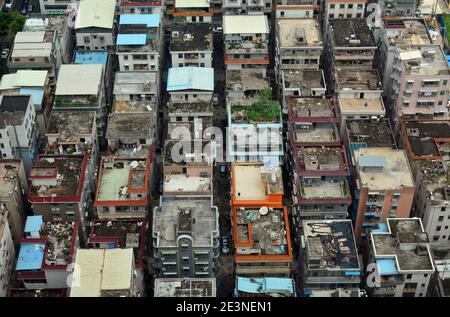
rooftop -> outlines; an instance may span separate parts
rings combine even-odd
[[[64,197],[75,197],[81,194],[82,184],[84,177],[86,165],[85,161],[86,157],[81,155],[59,156],[44,155],[38,156],[35,166],[31,170],[28,177],[31,181],[31,185],[29,199],[33,200],[38,199],[47,198],[53,201],[55,198]]]
[[[393,135],[388,119],[380,120],[358,120],[346,119],[346,127],[350,143],[362,143],[369,147],[390,147],[395,148],[395,143],[393,137]]]
[[[277,20],[278,26],[278,35],[279,45],[282,47],[293,47],[314,46],[322,48],[322,41],[320,29],[317,19],[313,18],[305,18],[299,19],[295,18],[286,18]]]
[[[144,101],[124,100],[115,100],[113,103],[112,112],[115,113],[115,112],[122,113],[130,113],[128,112],[134,113],[151,112],[155,112],[156,108],[154,104],[148,104],[150,103]]]
[[[65,64],[60,66],[56,87],[55,96],[62,96],[93,95],[97,96],[101,85],[103,70],[103,65],[97,64]],[[83,77],[83,81],[79,79]]]
[[[403,121],[404,131],[408,149],[414,157],[439,157],[440,155],[436,142],[437,139],[446,139],[450,138],[450,121]]]
[[[212,187],[212,179],[211,175],[207,176],[203,176],[189,175],[186,173],[165,173],[164,178],[164,182],[163,189],[165,193],[189,194],[193,193],[198,194],[210,194]]]
[[[224,35],[237,34],[269,34],[269,26],[267,16],[263,15],[225,15],[223,18],[223,31]]]
[[[64,27],[66,26],[66,20],[65,16],[61,15],[62,16],[43,15],[41,16],[33,14],[33,17],[26,19],[23,31],[42,31],[51,30],[60,32],[61,35],[64,31]]]
[[[212,101],[198,101],[196,102],[188,102],[184,103],[176,102],[169,102],[168,109],[169,115],[177,115],[181,114],[190,115],[198,114],[209,115],[209,113],[212,117],[213,111],[213,106]]]
[[[280,167],[267,168],[262,164],[255,163],[243,164],[234,163],[232,166],[233,198],[237,200],[267,200],[269,194],[283,194],[284,191],[283,186],[282,172]]]
[[[422,45],[433,44],[429,34],[428,28],[424,21],[420,19],[385,19],[383,22],[387,38],[391,46],[406,45]]]
[[[116,95],[143,94],[156,94],[158,89],[157,84],[158,80],[157,77],[157,73],[153,72],[115,72],[115,77],[113,94]]]
[[[105,65],[107,64],[108,56],[108,52],[106,51],[78,51],[76,52],[75,53],[74,64],[100,64]]]
[[[373,190],[401,189],[415,186],[412,174],[406,153],[403,149],[397,150],[390,148],[378,148],[361,148],[354,151],[354,159],[356,163],[356,167],[359,181],[361,182],[361,186],[367,187]]]
[[[381,97],[373,99],[363,98],[364,99],[353,98],[349,98],[339,97],[339,106],[341,111],[341,115],[349,115],[354,114],[365,115],[363,114],[372,115],[385,115],[385,109],[384,104]]]
[[[205,0],[176,0],[175,3],[175,7],[178,8],[208,8],[211,6],[210,5],[209,1]]]
[[[216,297],[216,278],[157,278],[155,280],[155,288],[154,297]]]
[[[262,100],[248,105],[245,105],[236,103],[230,105],[231,122],[234,123],[252,124],[253,123],[281,123],[281,109],[279,104],[277,101],[269,100]]]
[[[115,248],[133,248],[133,252],[136,265],[142,265],[144,253],[143,245],[145,242],[145,235],[147,228],[147,224],[145,219],[122,219],[118,221],[107,220],[103,221],[95,221],[91,222],[91,229],[89,237],[89,243],[94,245],[97,241],[104,242],[113,243]]]
[[[449,74],[449,69],[447,59],[439,45],[423,45],[418,47],[414,46],[402,46],[397,48],[397,58],[403,66],[407,75],[424,75],[428,76],[435,75],[445,75]]]
[[[15,89],[21,87],[44,87],[46,83],[47,79],[47,71],[35,70],[19,70],[15,73],[11,74],[4,74],[0,81],[0,90]]]
[[[119,18],[119,25],[145,25],[150,28],[154,28],[159,27],[161,18],[161,14],[121,14]]]
[[[106,135],[106,139],[110,140],[118,140],[124,144],[138,144],[140,139],[154,139],[155,135],[155,116],[153,112],[137,113],[130,112],[128,113],[122,113],[117,112],[109,114]]]
[[[311,292],[310,297],[361,297],[361,293],[360,289],[356,288],[350,288],[352,289],[344,288],[339,288],[335,289],[313,289],[309,291]]]
[[[17,159],[12,159],[6,160],[2,159],[0,162],[0,197],[6,197],[10,195],[15,192],[17,183],[17,178],[25,174],[20,175],[23,171],[23,165],[21,165],[21,160]],[[21,184],[22,186],[27,184]]]
[[[289,97],[288,100],[290,118],[293,119],[297,118],[301,120],[302,119],[336,118],[335,102],[333,98],[329,97],[321,96],[323,97]]]
[[[212,92],[214,89],[214,68],[196,67],[179,67],[177,68],[169,68],[168,78],[167,83],[167,91],[199,90],[208,91]]]
[[[346,91],[357,90],[382,90],[381,85],[380,79],[377,70],[355,70],[337,70],[337,78],[338,90]]]
[[[295,289],[294,280],[290,278],[265,277],[261,278],[252,278],[237,276],[236,285],[236,290],[240,293],[247,294],[253,296],[268,296],[295,297],[296,294]]]
[[[355,270],[359,271],[360,267],[354,234],[351,220],[309,220],[303,222],[303,226],[305,243],[307,247],[308,265],[309,270]]]
[[[322,180],[320,176],[307,178],[303,177],[299,182],[300,189],[301,193],[301,200],[310,200],[320,202],[326,202],[330,200],[336,200],[343,201],[343,203],[348,202],[350,198],[349,187],[345,179],[338,180],[328,179],[323,179]]]
[[[383,276],[383,267],[378,262],[383,259],[393,259],[395,266],[395,271],[385,275],[404,273],[411,271],[423,271],[434,272],[434,268],[429,247],[429,240],[426,232],[424,230],[420,218],[410,218],[398,219],[387,218],[388,229],[387,232],[371,233],[372,246],[377,264],[379,269],[379,274]]]
[[[234,242],[236,250],[236,255],[241,256],[291,256],[289,229],[289,221],[286,208],[269,208],[264,206],[260,208],[233,208],[233,216]]]
[[[245,68],[240,70],[226,70],[226,90],[233,91],[246,91],[250,90],[259,91],[263,91],[267,84],[267,79],[264,75],[264,69],[257,69]]]
[[[330,19],[329,21],[332,32],[335,47],[367,47],[376,48],[375,40],[372,32],[369,28],[364,17],[357,19]]]
[[[170,41],[170,52],[189,51],[212,51],[213,41],[212,31],[212,27],[210,23],[173,23],[171,26],[172,33]]]
[[[18,95],[9,96],[5,95],[0,97],[0,129],[3,129],[7,126],[13,125],[16,126],[22,125],[24,121],[26,111],[27,111],[31,96],[26,95],[22,96]]]
[[[78,143],[80,139],[83,135],[90,135],[95,134],[95,127],[96,113],[93,111],[63,111],[53,110],[48,123],[47,134],[51,134],[58,135],[58,141],[63,142],[74,142]]]
[[[29,289],[10,289],[8,297],[32,297],[36,298],[45,297],[65,297],[66,291],[66,289],[35,289],[37,290]]]
[[[285,89],[299,89],[302,96],[313,96],[312,89],[321,89],[325,90],[326,86],[324,79],[323,70],[286,70],[282,70],[283,81],[283,85]]]
[[[129,293],[133,286],[133,253],[131,248],[123,249],[114,248],[116,249],[78,249],[75,263],[75,267],[73,277],[79,279],[79,283],[77,283],[70,289],[70,297],[98,297],[121,296],[130,296]]]
[[[427,197],[430,201],[432,205],[441,204],[445,200],[450,200],[450,170],[448,167],[448,163],[443,160],[419,160],[417,162],[421,175],[422,183],[425,184],[425,188],[427,191]]]
[[[136,199],[130,196],[130,192],[142,192],[144,197],[139,199],[138,200],[146,201],[146,194],[149,184],[149,171],[150,167],[148,163],[145,159],[137,158],[124,158],[104,157],[101,162],[96,197],[96,202],[125,201],[136,200]]]
[[[335,171],[339,171],[348,172],[348,166],[346,158],[345,150],[341,147],[301,147],[296,150],[298,156],[297,156],[301,173],[306,173],[308,174],[317,172],[318,174],[325,172]]]
[[[75,22],[75,29],[88,28],[93,27],[111,29],[113,28],[115,13],[116,0],[98,0],[94,1],[90,0],[80,0],[80,2]]]
[[[160,205],[155,208],[153,216],[153,236],[157,238],[156,247],[170,247],[178,245],[178,239],[180,235],[188,234],[193,238],[192,247],[213,247],[213,238],[219,234],[218,220],[219,216],[217,208],[213,206],[213,201],[211,196],[161,196]]]
[[[208,154],[206,147],[209,142],[206,140],[199,139],[189,140],[180,140],[176,138],[174,138],[172,134],[172,139],[166,140],[164,150],[164,166],[175,165],[193,165],[200,164],[198,165],[212,164],[213,156],[213,146],[210,147],[211,151]]]
[[[10,58],[10,62],[14,62],[14,58],[29,57],[50,57],[52,53],[53,42],[54,38],[54,31],[29,31],[25,32],[18,32],[15,37],[14,44]]]

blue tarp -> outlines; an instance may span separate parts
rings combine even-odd
[[[160,23],[160,15],[158,14],[122,14],[121,16],[120,14],[119,24],[122,25],[144,24],[146,24],[148,28],[149,27],[158,27]]]
[[[387,165],[387,161],[385,157],[381,156],[359,156],[358,158],[358,162],[360,167],[383,167]]]
[[[108,57],[108,52],[106,51],[79,51],[81,52],[76,52],[75,56],[75,60],[74,63],[77,64],[99,64],[106,65]]]
[[[376,261],[379,275],[397,275],[398,273],[397,266],[396,268],[396,263],[394,259],[377,259]]]
[[[294,294],[294,285],[292,279],[286,278],[255,278],[237,277],[237,285],[238,291],[243,292],[256,294],[259,293],[283,293]]]
[[[41,106],[42,104],[44,94],[44,90],[41,88],[20,88],[19,93],[21,95],[31,95],[33,105],[37,105]]]
[[[382,233],[387,233],[388,231],[388,229],[387,224],[383,223],[379,223],[378,225],[378,229],[375,229],[371,231],[371,232],[375,234]]]
[[[40,215],[36,216],[28,216],[26,220],[25,230],[24,231],[28,233],[31,232],[39,232],[41,229],[43,222],[43,217]]]
[[[16,266],[16,270],[20,271],[25,270],[36,270],[41,269],[44,255],[45,243],[21,243],[20,249],[18,258]]]
[[[147,40],[147,38],[146,34],[118,34],[117,39],[116,45],[145,45]]]

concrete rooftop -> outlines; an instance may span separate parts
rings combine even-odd
[[[322,41],[320,29],[317,19],[313,18],[304,18],[300,19],[294,18],[286,18],[282,19],[277,19],[278,29],[278,35],[279,45],[282,47],[309,47],[313,46],[322,48]]]

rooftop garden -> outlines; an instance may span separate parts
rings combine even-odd
[[[450,42],[450,33],[449,35],[450,27],[450,15],[448,14],[443,14],[442,17],[445,25],[447,40],[449,44]]]
[[[260,100],[249,105],[236,104],[232,104],[230,108],[232,119],[235,122],[262,123],[260,122],[272,123],[276,123],[280,122],[281,118],[280,106],[279,102],[271,99],[271,91],[268,86],[263,92]]]

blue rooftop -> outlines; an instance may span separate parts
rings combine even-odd
[[[77,64],[98,64],[107,65],[108,53],[107,51],[89,51],[83,52],[79,51],[81,52],[76,52],[75,57],[75,59],[74,63]]]
[[[24,231],[28,233],[31,232],[39,232],[43,223],[43,217],[40,215],[36,216],[28,216],[26,220],[25,229]]]
[[[387,165],[387,161],[385,157],[381,156],[359,156],[358,158],[358,162],[360,167],[384,167]]]
[[[387,224],[383,223],[379,223],[378,226],[380,228],[372,230],[371,232],[375,234],[383,233],[387,233],[388,232],[388,228]]]
[[[199,90],[214,91],[214,68],[196,67],[179,67],[177,68],[170,68],[168,74],[167,91],[174,91],[192,89]]]
[[[145,45],[147,40],[147,38],[146,34],[118,34],[117,39],[116,45]]]
[[[16,270],[20,271],[25,270],[36,270],[41,269],[43,261],[44,255],[45,243],[21,243],[20,249],[18,258],[16,266]]]
[[[42,105],[44,94],[44,89],[42,88],[20,88],[19,93],[21,95],[31,95],[33,105]]]
[[[450,55],[446,55],[448,66],[450,66]]]
[[[237,285],[238,291],[249,293],[285,293],[294,294],[294,287],[292,279],[288,278],[255,278],[237,277]]]
[[[394,275],[398,274],[398,270],[397,269],[395,259],[377,259],[376,261],[379,275]]]
[[[158,14],[124,14],[120,15],[120,19],[119,24],[122,25],[145,24],[149,27],[158,27],[160,23],[160,15]]]

